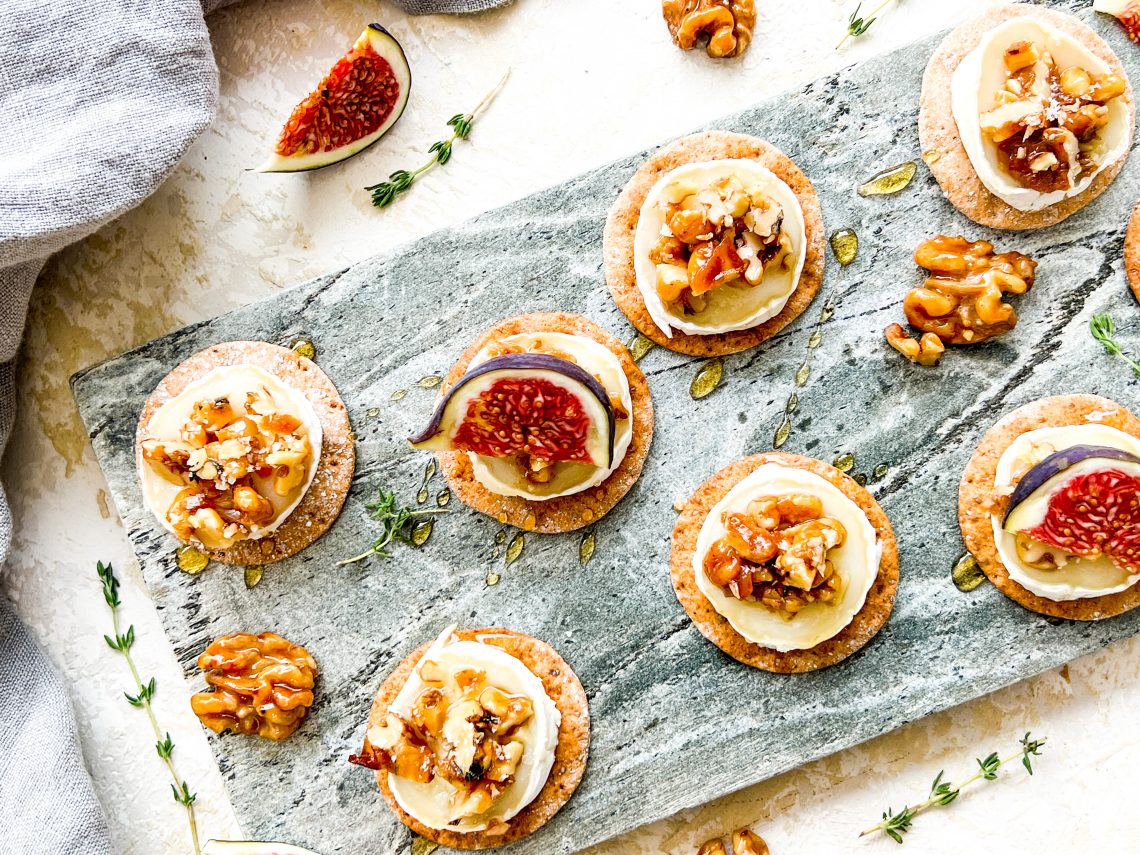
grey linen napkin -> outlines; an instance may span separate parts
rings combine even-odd
[[[0,116],[4,116],[5,144],[0,159],[0,455],[6,446],[14,416],[14,361],[21,338],[31,289],[48,255],[86,236],[141,201],[161,183],[213,117],[217,98],[217,74],[203,15],[233,0],[104,0],[4,0],[0,5]],[[104,820],[84,766],[66,687],[4,598],[0,596],[0,815],[4,820],[2,852],[18,855],[107,855],[111,852]],[[410,14],[482,11],[510,0],[396,0]],[[0,486],[0,566],[8,558],[13,523],[5,494]],[[91,587],[75,594],[98,602],[98,588],[93,576]]]

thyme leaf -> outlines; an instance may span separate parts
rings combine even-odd
[[[382,531],[367,550],[355,556],[337,562],[338,567],[362,561],[374,555],[382,559],[390,557],[388,548],[394,540],[413,546],[418,546],[412,539],[413,523],[421,517],[448,513],[449,509],[440,507],[428,508],[409,507],[398,505],[393,491],[379,491],[377,500],[365,505],[371,518],[381,523]]]
[[[847,28],[844,36],[836,46],[836,50],[841,49],[849,39],[863,35],[873,24],[877,20],[879,15],[892,0],[884,0],[870,12],[866,18],[860,16],[861,1],[849,17]]]
[[[431,159],[414,170],[399,169],[390,174],[388,180],[363,188],[371,193],[372,204],[377,207],[387,207],[401,194],[408,190],[419,177],[437,166],[442,166],[450,160],[453,152],[453,144],[458,140],[468,140],[475,119],[490,103],[504,85],[510,73],[509,69],[497,84],[470,113],[453,115],[446,124],[454,131],[449,138],[432,143],[428,150]]]
[[[1111,315],[1107,313],[1094,314],[1090,321],[1090,331],[1092,335],[1102,346],[1109,355],[1116,357],[1126,363],[1136,375],[1140,377],[1140,363],[1126,354],[1115,339],[1115,322]]]
[[[860,837],[880,832],[900,844],[904,842],[903,837],[910,829],[917,815],[933,807],[946,806],[955,801],[963,789],[979,780],[992,781],[996,779],[1000,768],[1004,765],[1019,759],[1029,774],[1033,774],[1030,757],[1039,755],[1045,739],[1034,739],[1028,731],[1019,742],[1021,747],[1019,752],[1003,758],[996,752],[977,760],[978,770],[960,784],[956,785],[944,779],[944,771],[940,771],[933,781],[928,798],[912,807],[906,806],[897,814],[889,807],[882,815],[881,821],[861,832]]]
[[[197,795],[191,792],[186,781],[179,778],[172,757],[175,745],[169,733],[162,734],[151,704],[157,689],[156,681],[152,676],[145,684],[139,673],[131,653],[136,637],[134,626],[130,625],[125,633],[120,631],[118,608],[122,605],[118,594],[119,583],[112,566],[98,561],[97,573],[102,585],[104,598],[111,612],[112,634],[103,636],[107,645],[125,658],[137,694],[123,693],[131,705],[145,711],[155,736],[155,748],[158,756],[164,764],[172,780],[171,785],[174,799],[185,808],[194,852],[199,855],[201,851],[193,805]]]

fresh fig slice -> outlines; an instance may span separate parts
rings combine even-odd
[[[494,357],[468,371],[442,398],[425,430],[408,440],[416,449],[463,450],[500,459],[524,453],[548,462],[579,462],[607,468],[612,465],[616,425],[615,414],[607,392],[597,379],[570,360],[544,354],[522,353]]]
[[[1140,573],[1140,457],[1117,448],[1079,445],[1057,452],[1036,465],[1020,480],[1011,498],[1003,524],[1004,531],[1021,534],[1067,553],[1088,558],[1106,556],[1128,574]]]
[[[318,855],[310,850],[294,845],[278,842],[244,841],[228,841],[211,839],[202,848],[202,855]]]
[[[1140,0],[1094,0],[1093,7],[1094,11],[1112,15],[1117,18],[1128,36],[1134,42],[1140,42]]]
[[[291,172],[311,170],[341,161],[363,150],[384,135],[400,117],[406,105],[411,85],[410,68],[399,42],[380,24],[369,24],[347,54],[338,61],[310,94],[295,107],[280,134],[272,154],[257,172]]]

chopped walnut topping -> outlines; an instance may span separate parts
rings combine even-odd
[[[980,116],[981,131],[996,145],[999,161],[1007,173],[1022,186],[1043,193],[1070,190],[1084,177],[1096,171],[1103,146],[1098,134],[1109,120],[1108,103],[1126,92],[1126,80],[1114,74],[1096,75],[1079,66],[1060,68],[1049,53],[1041,51],[1035,43],[1023,40],[1011,44],[1003,56],[1008,79],[995,95],[993,107]]]
[[[727,532],[712,545],[704,559],[704,571],[709,580],[734,598],[758,602],[790,619],[810,603],[835,601],[841,592],[842,582],[828,554],[846,541],[846,529],[837,519],[824,516],[822,503],[817,497],[799,494],[784,497],[764,496],[750,502],[746,513],[725,512],[722,519]]]
[[[382,722],[368,729],[361,754],[349,758],[351,762],[374,769],[384,769],[414,782],[429,783],[439,777],[451,784],[455,791],[451,805],[454,821],[487,812],[512,782],[525,750],[518,733],[535,715],[530,697],[513,695],[490,683],[482,669],[461,670],[450,681],[436,662],[423,659],[417,669],[427,687],[417,696],[406,718],[390,710]]]
[[[198,658],[198,666],[206,672],[205,679],[212,689],[194,694],[190,706],[205,726],[218,733],[227,730],[247,734],[255,734],[274,741],[286,738],[296,730],[313,704],[313,688],[317,672],[316,663],[306,649],[272,633],[259,634],[235,633],[215,640]]]
[[[661,236],[648,255],[655,266],[657,294],[666,305],[685,314],[697,314],[707,306],[707,293],[722,286],[745,288],[760,285],[767,269],[790,262],[790,240],[782,229],[783,211],[780,205],[761,193],[749,193],[738,178],[731,176],[717,180],[712,186],[689,192],[679,190],[665,196],[660,205],[665,225]]]
[[[166,518],[181,540],[198,542],[210,549],[224,549],[274,521],[277,511],[267,496],[270,489],[277,497],[288,498],[303,486],[313,453],[308,436],[299,432],[303,423],[294,416],[276,411],[268,397],[249,393],[242,413],[226,398],[198,401],[176,439],[145,438],[141,444],[142,459],[164,480],[183,487],[166,511]]]
[[[709,56],[716,58],[738,56],[744,52],[750,44],[756,21],[755,0],[663,0],[662,11],[670,32],[676,44],[683,50],[691,50],[703,39],[707,40],[706,50]]]

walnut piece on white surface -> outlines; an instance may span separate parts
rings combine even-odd
[[[750,44],[756,21],[756,12],[754,0],[663,0],[662,8],[663,14],[675,43],[684,50],[691,50],[703,39],[707,40],[706,49],[708,55],[715,58],[740,56]]]

